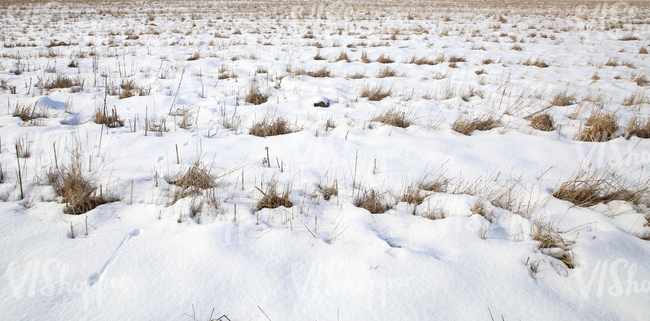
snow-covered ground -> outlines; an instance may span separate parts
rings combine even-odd
[[[648,5],[641,3],[573,3],[413,2],[406,6],[377,1],[365,3],[233,2],[191,2],[2,4],[0,14],[0,166],[0,320],[209,320],[452,320],[647,320],[650,313],[650,237],[648,197],[650,142],[642,131],[650,129]],[[605,135],[595,127],[598,114],[618,125]],[[532,128],[538,115],[550,115],[549,131]],[[483,120],[487,130],[464,130],[472,120]],[[260,130],[290,132],[281,135],[255,136]],[[581,192],[570,199],[572,181]]]

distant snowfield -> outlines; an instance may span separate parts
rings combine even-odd
[[[650,312],[650,227],[648,194],[650,157],[649,8],[646,4],[587,3],[587,7],[559,4],[469,2],[460,4],[424,2],[401,8],[375,1],[364,5],[339,2],[321,5],[265,1],[200,3],[105,4],[18,4],[0,7],[0,140],[0,271],[0,318],[8,320],[404,320],[646,320]],[[539,115],[549,115],[548,132],[538,127]]]

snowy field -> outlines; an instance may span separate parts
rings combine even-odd
[[[0,320],[647,320],[650,316],[650,172],[650,14],[647,2],[452,2],[411,1],[400,6],[390,2],[297,2],[264,0],[260,1],[44,2],[2,2],[0,15]]]

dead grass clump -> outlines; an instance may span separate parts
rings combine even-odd
[[[555,128],[553,119],[548,113],[544,113],[536,116],[532,119],[531,126],[535,129],[543,131],[553,131]]]
[[[411,114],[404,111],[399,111],[393,108],[390,109],[383,112],[378,116],[373,118],[372,121],[377,121],[395,127],[406,128],[408,127],[413,123]]]
[[[610,140],[618,129],[617,118],[616,114],[605,113],[607,112],[593,111],[585,124],[585,127],[581,129],[576,139],[580,141],[598,142]]]
[[[630,121],[629,121],[624,134],[624,138],[628,139],[632,136],[636,136],[640,138],[644,138],[645,139],[650,138],[650,118],[647,117],[644,119],[635,114]]]
[[[460,115],[454,122],[452,128],[455,131],[468,136],[475,130],[484,131],[490,130],[497,127],[501,125],[501,119],[496,117],[494,114],[487,114],[475,118],[467,117]]]
[[[460,57],[452,55],[448,58],[448,62],[451,63],[466,62],[466,58],[464,57]]]
[[[641,48],[640,46],[639,53],[640,54],[648,54],[648,52],[646,48],[642,46]]]
[[[339,55],[335,60],[336,62],[341,61],[345,61],[349,63],[351,61],[349,57],[348,56],[347,52],[343,51],[341,51]]]
[[[269,182],[265,192],[256,187],[263,195],[263,196],[258,202],[256,206],[256,210],[260,210],[264,208],[269,208],[271,209],[281,207],[289,208],[293,206],[293,203],[290,201],[289,196],[291,192],[291,188],[290,185],[285,186],[285,190],[280,194],[277,190],[277,181],[274,179]]]
[[[370,63],[374,61],[370,60],[367,54],[368,53],[364,51],[363,53],[362,51],[361,59],[363,63]]]
[[[372,88],[367,87],[367,86],[363,88],[360,94],[360,97],[364,98],[368,98],[368,100],[373,101],[379,101],[391,95],[391,89],[385,90],[384,90],[382,86],[378,84],[377,86],[371,89]]]
[[[21,118],[25,122],[33,122],[41,120],[48,117],[48,107],[40,108],[37,109],[38,103],[36,103],[31,107],[28,105],[17,102],[13,107],[12,116]]]
[[[154,115],[151,120],[148,118],[145,119],[145,137],[147,132],[151,132],[158,133],[158,136],[162,137],[164,132],[165,132],[169,131],[166,125],[166,120],[163,116],[162,118],[161,116],[159,120],[157,120]]]
[[[518,44],[514,44],[510,49],[510,50],[519,51],[523,51],[523,47],[519,46]]]
[[[635,36],[631,35],[628,35],[624,36],[618,39],[618,40],[623,41],[634,41],[639,40],[639,38]]]
[[[28,121],[32,119],[33,112],[33,108],[28,105],[19,103],[16,103],[16,104],[13,109],[12,116],[21,118],[21,120],[26,121]]]
[[[17,137],[14,141],[16,153],[17,153],[17,157],[22,158],[29,158],[31,155],[31,142],[28,135],[24,137]]]
[[[614,58],[610,58],[605,64],[605,66],[608,66],[615,67],[619,66],[619,62],[618,59]]]
[[[267,102],[269,95],[263,94],[255,83],[254,82],[251,86],[247,95],[245,98],[245,102],[250,104],[259,105]]]
[[[123,79],[120,85],[121,91],[119,95],[119,99],[123,99],[135,96],[146,96],[150,94],[150,89],[146,89],[142,87],[137,85],[134,79]]]
[[[532,239],[539,242],[538,246],[545,255],[552,257],[561,261],[567,268],[572,269],[575,267],[575,262],[573,258],[573,253],[570,247],[574,242],[565,239],[559,231],[550,223],[543,223],[539,221],[533,227],[532,236],[531,234]]]
[[[383,64],[387,64],[394,63],[394,60],[391,59],[390,56],[386,56],[383,54],[381,54],[378,58],[376,62],[383,63]]]
[[[625,181],[622,176],[617,176],[611,168],[597,169],[593,169],[583,166],[571,177],[556,190],[551,194],[556,198],[571,202],[576,206],[585,207],[591,206],[600,203],[605,203],[616,200],[631,202],[637,205],[648,201],[647,196],[650,180],[643,181],[629,182]]]
[[[56,78],[50,80],[49,82],[45,83],[44,88],[48,90],[54,89],[57,88],[70,88],[74,86],[81,86],[82,82],[76,81],[64,75],[60,74],[58,74]]]
[[[416,186],[412,184],[408,186],[404,189],[399,197],[399,201],[418,205],[422,203],[427,196],[421,189]]]
[[[184,172],[182,171],[167,179],[168,183],[180,187],[172,195],[172,204],[179,200],[186,197],[200,195],[202,194],[201,190],[209,189],[216,186],[213,179],[210,175],[208,170],[198,161]]]
[[[178,127],[188,130],[192,128],[195,123],[195,112],[187,108],[185,109],[180,110],[180,115],[181,119],[178,123]]]
[[[290,128],[288,121],[281,117],[272,120],[265,116],[261,121],[254,124],[250,130],[250,134],[256,136],[261,137],[274,136],[288,134],[295,132]]]
[[[424,65],[435,65],[436,63],[435,61],[427,57],[422,57],[416,58],[415,56],[410,59],[409,64]]]
[[[633,81],[639,86],[647,86],[650,82],[646,77],[645,75],[639,75],[641,76],[637,76]]]
[[[389,67],[385,67],[378,73],[377,78],[381,78],[396,77],[398,76],[397,72]]]
[[[576,98],[574,93],[569,93],[567,88],[562,90],[558,90],[556,91],[552,94],[550,103],[553,105],[558,106],[568,106],[576,103]]]
[[[324,199],[328,201],[330,200],[332,196],[338,196],[338,185],[336,181],[334,183],[328,186],[326,185],[319,184],[317,187],[319,191],[323,196]]]
[[[328,58],[321,56],[320,51],[318,51],[316,55],[313,59],[316,60],[325,60]]]
[[[358,196],[354,201],[354,205],[357,207],[363,208],[367,210],[373,214],[380,214],[386,212],[390,207],[382,202],[381,198],[380,193],[373,189],[364,190],[363,194]]]
[[[83,176],[81,157],[80,152],[74,152],[71,163],[68,167],[64,167],[58,172],[50,172],[49,179],[53,186],[56,195],[61,197],[66,206],[63,213],[77,215],[85,213],[101,205],[112,202],[119,201],[119,197],[108,195],[101,188],[98,195],[96,187],[91,183],[89,179]]]
[[[366,78],[366,75],[362,73],[358,72],[355,73],[347,74],[346,79],[361,79]]]
[[[644,103],[648,101],[647,96],[641,90],[637,90],[624,99],[622,103],[623,106],[628,106],[639,105]]]
[[[444,219],[446,216],[445,212],[440,208],[433,207],[429,207],[426,211],[421,214],[421,216],[426,218],[432,220]]]
[[[193,55],[187,58],[187,61],[195,61],[200,59],[201,57],[200,53],[201,52],[197,51],[193,53]]]
[[[421,190],[427,191],[431,192],[442,193],[446,192],[449,184],[449,180],[444,177],[442,173],[438,174],[432,174],[434,175],[427,174],[423,175],[419,180],[419,184],[418,185]]]
[[[124,126],[124,121],[120,119],[118,115],[115,106],[110,113],[111,114],[107,113],[106,107],[102,108],[97,108],[93,116],[93,121],[98,124],[103,124],[110,128],[115,128]]]
[[[529,58],[523,63],[522,64],[526,66],[535,66],[539,68],[546,68],[550,66],[545,62],[543,60],[537,59],[536,59],[533,61]]]
[[[318,70],[305,72],[309,77],[322,78],[330,77],[330,69],[326,67],[324,67]]]

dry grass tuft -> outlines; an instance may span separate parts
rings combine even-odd
[[[250,130],[250,134],[256,136],[261,137],[274,136],[288,134],[295,132],[290,128],[288,121],[281,117],[272,120],[265,116],[261,121],[254,124]]]
[[[519,51],[523,51],[523,47],[519,46],[518,44],[514,44],[510,49],[510,50]]]
[[[576,138],[576,140],[582,141],[597,142],[606,141],[610,140],[618,129],[617,115],[599,111],[594,111],[590,116]]]
[[[643,119],[636,114],[635,114],[630,121],[629,121],[624,134],[624,138],[628,139],[632,136],[636,136],[640,138],[644,138],[645,139],[650,138],[650,118],[646,117],[647,118]]]
[[[185,109],[180,110],[180,115],[181,119],[178,123],[178,127],[188,130],[192,129],[195,123],[194,121],[195,119],[195,112],[187,108]]]
[[[210,175],[208,170],[198,161],[184,172],[182,171],[167,179],[168,183],[180,187],[172,195],[172,204],[181,199],[187,197],[201,195],[203,190],[212,188],[216,186],[213,179]]]
[[[558,90],[556,91],[552,94],[550,103],[553,105],[558,106],[568,106],[576,103],[576,98],[574,93],[569,93],[567,88],[562,90]]]
[[[121,91],[119,95],[119,99],[123,99],[135,96],[146,96],[150,94],[150,89],[146,89],[142,87],[137,85],[134,79],[123,79],[121,85],[120,84]]]
[[[544,254],[559,260],[569,269],[573,269],[575,266],[575,262],[573,258],[573,253],[570,247],[574,242],[565,239],[559,231],[550,223],[543,223],[539,221],[533,226],[532,239],[539,242],[538,246]]]
[[[640,46],[639,53],[640,54],[648,54],[648,52],[646,48],[642,46],[641,48]]]
[[[448,58],[448,62],[451,63],[466,62],[466,58],[464,57],[460,57],[452,55]]]
[[[367,54],[367,52],[363,51],[361,57],[361,61],[364,63],[370,63],[374,61],[370,60]]]
[[[367,210],[373,214],[380,214],[386,212],[390,207],[382,202],[381,196],[375,189],[364,190],[363,194],[358,196],[354,201],[354,205],[357,207],[363,208]]]
[[[452,128],[455,131],[468,136],[475,130],[484,131],[490,130],[497,127],[501,125],[501,117],[497,118],[494,114],[487,114],[475,118],[467,117],[460,115],[454,122]]]
[[[444,177],[443,173],[435,173],[433,174],[426,174],[422,176],[419,180],[418,186],[422,190],[426,191],[439,193],[443,193],[447,192],[447,189],[449,185],[449,180]]]
[[[427,57],[422,57],[416,58],[415,56],[411,58],[411,60],[407,63],[411,64],[422,65],[433,65],[437,64],[437,62]]]
[[[320,51],[318,51],[316,55],[313,59],[316,60],[325,60],[328,58],[321,56]]]
[[[25,122],[29,122],[35,125],[39,125],[43,119],[48,117],[48,107],[40,108],[37,109],[37,104],[36,102],[32,108],[28,105],[17,102],[13,107],[12,116],[21,118]]]
[[[197,52],[194,52],[191,56],[187,58],[187,61],[195,61],[200,59],[201,57],[201,55],[199,51],[195,51]]]
[[[251,86],[247,95],[245,98],[245,102],[250,104],[259,105],[267,102],[269,95],[263,94],[260,90],[256,83],[253,83]]]
[[[314,71],[310,71],[306,72],[307,75],[311,77],[318,78],[323,78],[330,77],[330,69],[326,67],[324,67],[322,68]]]
[[[650,82],[646,77],[645,75],[639,75],[641,76],[637,76],[633,81],[639,86],[647,86]]]
[[[421,214],[421,216],[426,218],[432,220],[444,219],[447,216],[441,208],[429,207],[426,211]]]
[[[67,214],[77,215],[85,213],[103,204],[119,201],[118,197],[105,194],[101,188],[97,196],[97,188],[91,183],[89,179],[83,176],[83,172],[81,158],[81,154],[77,151],[71,156],[71,163],[68,167],[64,167],[58,172],[50,172],[49,176],[49,180],[52,184],[56,195],[62,197],[63,201],[66,205],[64,212]]]
[[[639,105],[647,102],[648,100],[647,96],[646,96],[642,90],[638,90],[636,91],[629,95],[631,96],[626,97],[622,103],[623,106],[628,106]]]
[[[269,208],[271,209],[281,207],[289,208],[293,206],[293,203],[290,201],[289,196],[291,192],[291,186],[287,185],[282,193],[278,193],[277,188],[277,181],[273,178],[267,185],[266,191],[262,191],[262,190],[256,187],[263,195],[263,196],[258,202],[256,206],[256,210],[260,210],[264,208]]]
[[[351,61],[346,51],[341,51],[339,55],[335,60],[336,62],[341,61],[345,61],[349,63]]]
[[[107,112],[106,106],[102,109],[98,108],[95,110],[95,114],[93,116],[93,121],[98,124],[103,124],[110,128],[115,128],[124,126],[124,121],[120,119],[118,115],[115,106],[109,115]]]
[[[553,131],[555,128],[553,119],[548,113],[544,113],[536,116],[532,119],[531,126],[535,129],[543,131]]]
[[[83,84],[79,81],[76,81],[64,75],[58,73],[57,77],[49,81],[50,82],[45,83],[44,88],[49,90],[57,88],[70,88],[74,86],[80,86]]]
[[[634,41],[639,40],[639,38],[635,36],[631,35],[628,35],[624,36],[618,39],[618,40],[623,41]]]
[[[397,72],[393,69],[389,67],[386,67],[379,71],[377,78],[381,78],[396,77],[398,76]]]
[[[625,181],[621,176],[616,175],[612,169],[608,168],[591,170],[593,169],[583,166],[570,178],[551,194],[556,198],[571,202],[577,206],[586,207],[601,203],[605,203],[616,200],[631,202],[635,204],[647,203],[648,199],[647,194],[649,186],[650,180],[643,181],[629,182]]]
[[[328,201],[334,196],[338,196],[338,185],[336,181],[334,183],[328,186],[326,185],[319,184],[317,187],[319,191],[323,196],[324,199]]]
[[[368,98],[368,100],[373,101],[379,101],[391,95],[391,89],[389,89],[385,91],[382,86],[378,84],[377,86],[371,89],[372,88],[367,87],[367,86],[363,88],[360,94],[360,97],[364,98]]]
[[[404,111],[399,111],[394,108],[389,109],[383,112],[378,116],[373,118],[372,121],[380,122],[391,126],[403,128],[407,128],[413,123],[411,114]]]
[[[29,158],[31,155],[31,142],[28,135],[24,137],[18,137],[14,139],[14,143],[17,155],[20,158]]]
[[[537,59],[536,59],[533,61],[529,58],[523,63],[522,64],[526,66],[535,66],[539,68],[546,68],[550,66],[545,62],[543,60]]]
[[[386,56],[383,54],[381,54],[376,61],[377,62],[384,64],[387,64],[394,63],[394,60],[391,59],[390,56]]]
[[[358,72],[350,74],[349,73],[346,77],[346,79],[361,79],[366,78],[366,75],[362,73]]]
[[[399,197],[399,202],[406,202],[410,204],[415,204],[420,205],[427,196],[420,188],[412,184],[408,186],[404,189]]]

